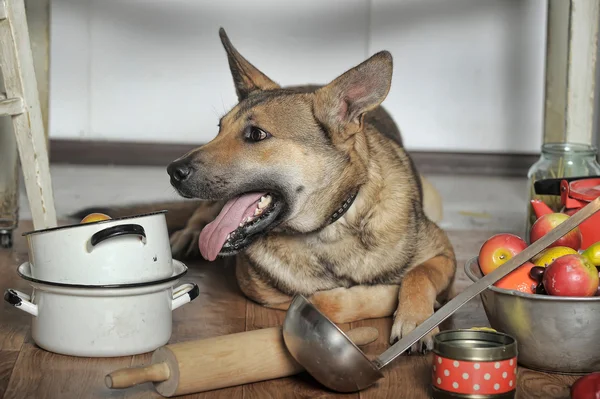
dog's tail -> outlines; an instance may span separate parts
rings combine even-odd
[[[421,175],[420,177],[421,179],[423,190],[423,204],[424,212],[429,219],[436,223],[442,222],[443,216],[443,207],[442,198],[440,193],[433,185],[428,179]]]
[[[165,210],[167,211],[166,216],[168,231],[171,233],[185,227],[187,222],[202,203],[202,201],[194,200],[182,200],[184,201],[158,202],[143,204],[135,204],[122,206],[106,207],[100,206],[84,208],[69,215],[70,219],[80,220],[90,213],[103,213],[113,218],[119,218],[140,215]]]

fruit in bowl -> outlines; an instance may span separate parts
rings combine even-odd
[[[600,262],[600,242],[591,246],[581,254],[570,246],[565,245],[549,247],[495,283],[494,286],[504,289],[518,291],[529,294],[583,297],[600,295],[600,268],[596,267],[595,261]],[[493,236],[486,240],[480,248],[478,262],[482,274],[487,275],[525,249],[527,245],[521,237],[508,233],[501,233]]]
[[[557,259],[547,267],[543,275],[542,280],[545,290],[549,295],[560,296],[583,297],[588,297],[596,295],[600,282],[599,274],[597,269],[587,257],[579,254],[568,254]]]
[[[479,253],[479,263],[481,271],[485,275],[490,273],[526,248],[527,246],[526,242],[518,236],[508,233],[500,233],[489,238],[481,247]],[[535,266],[532,262],[527,262],[498,281],[494,285],[501,288],[529,293],[533,293],[538,282],[530,277],[529,272]]]
[[[600,266],[600,242],[596,242],[588,247],[585,251],[583,251],[582,255],[586,256],[596,267]]]
[[[572,248],[564,246],[557,246],[555,247],[551,247],[544,250],[539,254],[532,258],[532,263],[538,266],[546,267],[556,260],[562,256],[569,254],[577,254],[578,252]]]
[[[527,262],[520,266],[512,272],[495,283],[494,286],[505,289],[520,291],[526,293],[534,294],[538,283],[530,274],[531,270],[536,267],[532,262]]]
[[[487,239],[480,249],[479,254],[479,263],[483,274],[486,275],[490,273],[498,267],[506,262],[520,252],[524,250],[527,246],[526,242],[521,238],[513,234],[505,233],[497,234]]]
[[[600,281],[600,242],[596,242],[588,247],[586,250],[582,252],[582,255],[588,258],[596,267],[598,271]],[[600,282],[595,295],[600,297]]]
[[[565,221],[569,219],[569,215],[562,213],[549,213],[542,216],[535,221],[530,230],[530,242],[532,243],[538,240],[546,234]],[[548,248],[557,247],[569,247],[576,251],[578,251],[581,247],[583,238],[579,227],[576,227],[565,235],[560,238],[550,245]]]

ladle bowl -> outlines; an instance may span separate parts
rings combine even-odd
[[[352,392],[364,389],[383,377],[381,372],[353,342],[349,339],[347,335],[305,298],[301,295],[296,295],[293,300],[287,312],[283,327],[283,335],[286,346],[300,364],[304,365],[307,372],[313,376],[320,383],[338,392]]]

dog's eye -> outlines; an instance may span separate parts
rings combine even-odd
[[[246,131],[245,135],[248,140],[256,142],[261,141],[270,137],[272,136],[268,133],[259,128],[254,126],[250,126]]]

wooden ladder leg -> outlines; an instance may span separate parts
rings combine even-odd
[[[13,233],[17,226],[18,220],[19,190],[19,164],[18,151],[14,135],[12,131],[12,124],[9,118],[0,118],[0,249],[7,249],[12,247]],[[0,93],[0,101],[5,98],[3,93]]]
[[[11,115],[13,128],[17,143],[29,205],[31,210],[34,228],[39,229],[49,228],[57,226],[48,155],[47,143],[45,137],[32,54],[25,11],[24,0],[0,0],[0,63],[6,91],[6,99],[0,102],[0,115]]]

